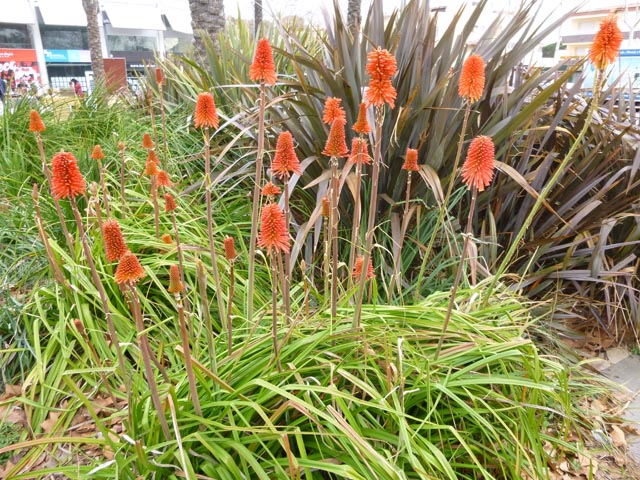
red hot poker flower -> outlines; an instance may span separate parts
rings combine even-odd
[[[157,175],[157,182],[158,186],[166,187],[170,187],[173,185],[172,184],[166,171],[162,170],[158,170]]]
[[[378,48],[370,52],[367,56],[368,62],[366,68],[368,74],[374,79],[387,79],[396,74],[397,66],[395,57],[385,49]]]
[[[153,150],[149,150],[147,159],[145,165],[145,175],[157,175],[159,171],[158,166],[158,161],[157,156]]]
[[[485,136],[478,136],[472,140],[462,170],[462,178],[468,189],[475,187],[482,192],[492,181],[494,170],[494,162],[495,148],[491,137]]]
[[[51,163],[52,179],[52,191],[54,198],[58,199],[85,193],[86,189],[86,183],[79,170],[76,158],[70,152],[60,152],[53,156]]]
[[[372,79],[370,82],[365,95],[368,105],[382,106],[386,103],[388,103],[391,109],[395,107],[395,101],[397,93],[392,84],[390,79]]]
[[[168,292],[174,294],[181,293],[184,289],[184,285],[180,279],[180,273],[178,265],[174,264],[170,266],[170,274]]]
[[[364,259],[362,255],[359,255],[356,259],[353,270],[352,275],[357,278],[361,277],[363,265]],[[370,257],[368,262],[367,269],[366,280],[375,278],[375,275],[372,262],[372,258]]]
[[[321,202],[322,200],[321,215],[325,218],[329,218],[330,216],[330,201],[327,195],[326,195],[324,196],[323,196]]]
[[[95,145],[91,155],[91,159],[97,160],[101,160],[105,158],[105,156],[102,150],[100,145]]]
[[[466,99],[470,102],[474,102],[480,99],[482,96],[485,83],[485,69],[483,60],[481,56],[474,54],[467,58],[463,65],[459,81],[458,90],[459,96]]]
[[[284,213],[276,203],[271,203],[263,207],[261,218],[261,227],[258,241],[258,245],[262,248],[266,248],[269,254],[273,248],[287,254],[290,251],[289,238],[285,222]]]
[[[120,259],[128,250],[126,243],[120,229],[119,223],[115,220],[109,220],[103,223],[103,231],[102,231],[107,261],[112,262]]]
[[[372,130],[367,120],[366,111],[367,106],[365,102],[361,102],[359,108],[359,112],[357,120],[352,128],[356,133],[367,134]]]
[[[366,164],[370,164],[371,162],[368,152],[367,144],[366,140],[361,139],[356,137],[352,139],[351,152],[348,161],[356,163]]]
[[[323,114],[323,119],[322,119],[325,124],[331,124],[338,118],[342,119],[346,124],[346,114],[344,110],[340,105],[342,99],[334,97],[328,97],[325,102]]]
[[[194,116],[194,123],[196,128],[209,127],[217,129],[219,125],[219,120],[215,104],[214,99],[211,93],[200,93],[197,99]]]
[[[597,69],[604,70],[609,64],[613,63],[618,55],[623,36],[621,31],[617,24],[617,17],[614,15],[608,15],[600,24],[600,28],[595,37],[589,52],[589,56],[590,60]]]
[[[285,131],[280,134],[277,141],[276,150],[273,162],[271,168],[275,176],[281,178],[292,173],[302,174],[300,163],[294,148],[293,138],[290,132]]]
[[[267,182],[264,186],[261,192],[262,197],[263,196],[275,196],[280,194],[281,193],[281,189],[277,186],[275,185],[271,182]]]
[[[120,141],[119,141],[117,145],[117,148],[122,151],[125,149],[125,145],[124,142]]]
[[[414,171],[419,171],[419,168],[417,162],[418,157],[418,153],[417,149],[407,148],[405,159],[405,161],[402,167],[403,170]]]
[[[234,239],[235,238],[227,236],[224,238],[224,242],[225,258],[229,261],[231,261],[235,259],[237,255],[235,248]]]
[[[340,158],[348,155],[349,151],[346,144],[345,135],[345,122],[338,118],[332,123],[329,135],[324,149],[322,153],[327,156]]]
[[[163,242],[164,243],[169,245],[173,244],[173,240],[170,234],[166,233],[162,235],[161,239]]]
[[[150,134],[145,132],[143,135],[142,146],[146,149],[150,149],[154,148],[154,144],[151,138]]]
[[[177,210],[177,206],[176,202],[174,198],[170,193],[166,193],[164,196],[165,202],[165,211],[167,212],[171,212]]]
[[[126,252],[121,258],[115,272],[115,281],[119,284],[127,284],[132,285],[145,276],[145,273],[136,256],[130,252]]]
[[[34,110],[31,110],[30,115],[29,130],[32,132],[41,132],[45,130],[45,126],[38,111]]]
[[[156,83],[159,85],[163,85],[164,83],[164,78],[163,71],[160,67],[156,67],[155,72]]]
[[[274,85],[276,81],[275,63],[274,65],[272,50],[267,38],[261,38],[258,42],[253,62],[250,68],[249,76],[252,81],[263,82],[267,85]]]

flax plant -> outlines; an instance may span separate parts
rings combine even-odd
[[[258,132],[255,181],[252,200],[252,219],[249,252],[247,290],[247,318],[249,322],[253,321],[255,270],[255,254],[258,229],[257,225],[260,213],[260,195],[262,188],[262,178],[264,147],[265,127],[266,85],[276,85],[276,74],[271,47],[267,39],[263,38],[258,42],[253,62],[250,68],[250,80],[260,82],[259,108],[258,119]]]
[[[126,214],[126,209],[125,186],[126,179],[125,172],[125,155],[124,151],[125,149],[125,145],[123,141],[119,141],[117,145],[118,149],[120,153],[120,185],[121,207],[121,217],[124,218]]]
[[[225,257],[229,263],[229,276],[230,282],[226,313],[227,321],[228,343],[228,355],[231,356],[233,344],[232,337],[233,324],[232,317],[232,311],[235,283],[235,277],[234,266],[237,255],[233,238],[227,236],[224,240]]]
[[[32,196],[36,218],[36,224],[40,238],[45,248],[46,255],[54,278],[59,284],[68,289],[69,285],[52,251],[44,225],[39,205],[39,196],[37,183],[33,184]]]
[[[361,204],[361,194],[362,172],[363,164],[370,165],[371,161],[368,153],[368,149],[365,136],[369,134],[371,130],[366,114],[366,103],[361,102],[359,109],[359,114],[356,122],[352,128],[354,132],[358,133],[358,138],[353,138],[350,160],[356,162],[356,177],[354,199],[354,217],[349,260],[349,268],[352,269],[356,258],[356,249],[360,240]]]
[[[156,82],[158,86],[160,104],[161,118],[161,123],[163,135],[163,164],[165,168],[167,168],[168,146],[166,123],[166,117],[164,103],[164,95],[163,88],[165,80],[162,68],[156,66],[155,72]]]

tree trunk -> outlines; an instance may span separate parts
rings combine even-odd
[[[217,49],[218,45],[217,34],[225,28],[225,22],[224,5],[223,0],[189,0],[194,36],[194,52],[195,58],[201,60],[206,59],[206,53],[204,45],[203,37],[210,37]]]
[[[98,4],[97,0],[82,0],[83,7],[87,18],[87,26],[89,47],[93,74],[94,76],[94,85],[103,84],[105,80],[105,75],[99,26],[97,21],[98,9]]]
[[[254,34],[257,36],[259,29],[260,25],[262,22],[262,15],[263,11],[262,6],[262,0],[254,0]]]
[[[348,6],[347,21],[348,27],[350,31],[353,35],[359,30],[361,22],[361,0],[348,0]]]

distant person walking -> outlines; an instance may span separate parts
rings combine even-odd
[[[81,84],[80,83],[77,79],[74,78],[73,77],[69,83],[69,86],[73,88],[74,92],[77,97],[82,98],[84,97],[84,95]]]

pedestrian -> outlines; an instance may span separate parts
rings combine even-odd
[[[73,88],[74,92],[77,97],[82,98],[84,97],[84,95],[81,84],[80,83],[77,79],[74,78],[73,77],[69,83],[69,86]]]

